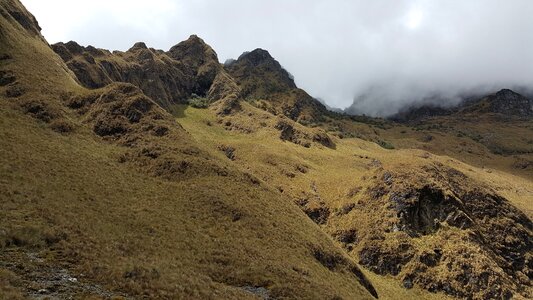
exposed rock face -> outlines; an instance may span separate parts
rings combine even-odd
[[[463,229],[471,227],[474,222],[461,209],[462,204],[460,200],[443,194],[442,190],[436,189],[430,186],[425,186],[420,189],[415,191],[403,191],[403,194],[395,194],[391,195],[390,201],[394,203],[397,214],[400,221],[398,227],[399,230],[407,232],[411,236],[417,236],[430,234],[436,232],[439,228],[441,222],[445,222],[449,225]]]
[[[525,97],[511,90],[507,89],[503,89],[498,92],[488,97],[489,106],[490,112],[523,117],[533,117],[533,100]]]
[[[407,289],[417,285],[430,291],[441,291],[456,297],[476,299],[499,298],[507,299],[518,293],[527,298],[533,277],[533,223],[527,216],[494,191],[475,182],[456,170],[439,165],[423,167],[420,174],[408,174],[401,171],[383,173],[375,187],[367,191],[369,200],[355,208],[362,217],[372,219],[371,231],[357,230],[358,243],[355,247],[360,263],[378,274],[389,274],[398,277]]]
[[[194,84],[192,92],[198,95],[203,96],[207,95],[207,93],[217,74],[222,68],[218,61],[215,51],[201,39],[195,35],[192,35],[189,39],[174,46],[169,50],[168,55],[172,58],[183,63],[192,74],[194,79]]]
[[[261,49],[256,49],[252,51],[243,53],[237,60],[227,62],[223,67],[235,80],[242,90],[242,96],[246,99],[260,102],[254,103],[259,107],[274,114],[281,114],[286,116],[293,120],[306,121],[318,121],[323,115],[328,113],[325,106],[302,90],[297,87],[292,76],[270,55],[268,51]]]
[[[297,88],[292,77],[266,50],[260,49],[256,49],[252,51],[243,53],[236,61],[226,64],[225,68],[237,81],[242,87],[243,93],[243,97],[252,97],[257,98],[280,92],[284,92]]]
[[[74,42],[60,43],[53,45],[54,52],[58,53],[76,75],[81,84],[89,88],[99,88],[114,82],[127,82],[136,85],[147,95],[163,107],[167,108],[174,103],[185,103],[193,93],[201,97],[207,97],[212,101],[220,100],[228,96],[237,97],[239,93],[239,89],[233,80],[227,75],[218,61],[216,53],[201,39],[193,35],[187,40],[173,47],[167,52],[150,48],[141,42],[137,43],[126,52],[110,51],[95,48],[91,46],[83,47]]]

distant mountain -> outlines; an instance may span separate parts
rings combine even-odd
[[[390,117],[388,119],[399,122],[417,122],[432,117],[456,114],[475,113],[481,114],[488,113],[497,114],[510,117],[525,118],[531,118],[533,115],[533,99],[527,97],[508,89],[503,89],[495,93],[485,96],[481,96],[465,98],[461,103],[453,107],[442,107],[431,104],[409,107]]]
[[[473,103],[464,106],[461,110],[463,112],[491,113],[524,118],[529,118],[533,117],[533,99],[528,98],[509,89],[503,89],[495,93],[487,96]]]

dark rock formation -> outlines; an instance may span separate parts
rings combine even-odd
[[[483,187],[456,170],[437,165],[422,169],[420,174],[384,171],[381,177],[377,176],[378,184],[367,191],[369,200],[354,208],[361,217],[373,220],[370,232],[358,227],[356,249],[360,263],[376,273],[397,276],[407,289],[416,285],[433,292],[441,291],[455,297],[476,299],[497,298],[507,299],[516,293],[526,296],[533,278],[533,256],[533,222],[506,199],[489,188]],[[387,173],[393,174],[394,180],[388,184],[385,178]],[[372,197],[375,190],[380,192],[378,197]],[[421,184],[413,186],[414,181]]]
[[[511,90],[507,89],[503,89],[492,95],[488,96],[487,100],[489,104],[489,108],[490,112],[502,114],[506,115],[510,115],[522,117],[533,117],[533,100],[525,97]]]
[[[441,190],[435,189],[429,186],[426,186],[421,189],[416,191],[406,191],[407,194],[400,195],[393,193],[389,199],[393,202],[400,222],[399,229],[407,232],[412,236],[424,235],[433,233],[438,230],[440,222],[446,222],[450,225],[463,229],[471,226],[473,222],[461,209],[461,202],[453,197],[444,195]]]
[[[252,51],[243,53],[237,60],[230,64],[226,64],[225,68],[229,74],[233,76],[242,87],[244,97],[263,97],[274,93],[285,92],[296,87],[292,76],[270,55],[268,51],[261,49],[256,49]]]
[[[91,46],[83,47],[74,42],[58,43],[52,46],[54,50],[67,64],[77,77],[81,84],[89,88],[99,88],[114,82],[126,82],[136,85],[148,96],[165,108],[175,103],[185,103],[194,94],[201,97],[207,97],[212,101],[220,100],[228,96],[237,97],[239,93],[238,87],[225,72],[219,63],[216,53],[201,39],[193,35],[189,39],[178,44],[166,52],[149,48],[142,42],[137,43],[126,52],[101,50]]]
[[[224,65],[224,69],[233,77],[242,90],[242,96],[249,100],[266,100],[259,107],[275,114],[282,114],[293,120],[301,120],[314,121],[318,120],[328,112],[325,106],[302,90],[297,87],[291,74],[286,71],[266,50],[260,49],[256,49],[252,51],[243,53],[237,60],[229,61]]]

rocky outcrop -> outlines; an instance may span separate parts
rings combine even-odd
[[[234,77],[242,88],[243,93],[243,97],[252,98],[258,98],[281,92],[286,92],[292,89],[297,88],[291,75],[270,55],[268,51],[261,49],[256,49],[252,51],[243,53],[236,61],[226,64],[225,68],[232,77]]]
[[[275,126],[275,129],[279,130],[280,134],[279,138],[284,141],[288,141],[307,148],[311,147],[313,141],[324,146],[335,150],[336,145],[326,132],[320,129],[314,129],[314,130],[306,128],[298,128],[294,122],[285,118],[281,118]]]
[[[514,295],[529,297],[533,275],[533,223],[528,217],[499,194],[467,177],[459,171],[438,164],[422,167],[419,174],[410,174],[402,170],[382,171],[375,186],[367,190],[369,200],[355,207],[360,218],[371,220],[368,231],[364,231],[365,226],[358,227],[355,247],[361,264],[379,274],[396,276],[407,289],[416,285],[433,292],[440,291],[455,297],[474,299],[508,299]]]
[[[487,97],[487,101],[489,105],[487,109],[491,112],[505,115],[509,115],[523,117],[533,117],[533,100],[527,98],[520,94],[508,89],[502,89],[496,93]]]
[[[241,94],[243,98],[250,100],[258,107],[272,113],[286,116],[293,120],[298,121],[316,122],[328,112],[324,105],[296,86],[293,76],[281,66],[281,64],[270,55],[268,51],[261,49],[256,49],[252,51],[243,53],[237,60],[231,60],[225,63],[224,68],[235,80],[242,90]]]
[[[113,82],[126,82],[136,85],[147,95],[163,107],[167,108],[176,103],[186,103],[192,94],[202,97],[207,97],[213,102],[228,97],[238,97],[239,89],[233,80],[227,75],[218,61],[216,53],[199,37],[192,35],[189,39],[178,44],[166,52],[147,47],[143,42],[137,43],[126,52],[102,50],[91,46],[83,47],[74,42],[58,43],[52,46],[55,52],[66,62],[68,66],[76,75],[81,84],[91,89],[103,87]]]

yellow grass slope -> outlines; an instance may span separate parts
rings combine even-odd
[[[178,120],[195,139],[221,158],[225,158],[243,170],[250,172],[297,204],[353,257],[375,272],[389,277],[372,276],[379,295],[394,295],[416,291],[404,289],[400,286],[411,286],[412,273],[436,279],[437,283],[419,282],[419,286],[432,291],[445,291],[449,294],[461,297],[483,298],[488,295],[473,286],[456,282],[455,276],[461,276],[455,265],[461,269],[462,260],[458,256],[465,252],[481,261],[468,266],[474,274],[479,273],[482,278],[485,268],[490,266],[495,269],[494,280],[503,280],[499,283],[520,291],[513,296],[520,298],[531,293],[527,277],[510,277],[493,261],[492,250],[486,251],[468,236],[479,234],[477,229],[467,228],[467,225],[447,226],[452,220],[442,220],[427,225],[432,228],[424,229],[413,238],[408,235],[409,228],[399,229],[398,217],[390,207],[395,194],[407,198],[427,188],[432,197],[442,192],[442,199],[459,199],[484,207],[471,209],[468,216],[483,226],[486,219],[476,219],[477,214],[483,215],[494,194],[503,196],[527,215],[504,203],[502,207],[509,215],[524,221],[523,225],[511,225],[522,228],[519,234],[526,234],[526,250],[531,227],[533,192],[533,181],[498,170],[488,170],[472,166],[446,156],[438,156],[422,150],[407,149],[401,150],[386,150],[374,143],[352,138],[334,139],[335,149],[314,142],[309,148],[283,139],[276,127],[279,118],[243,102],[241,112],[228,116],[220,117],[210,110],[178,107]],[[427,253],[435,251],[442,260],[435,266],[421,264]],[[504,222],[494,227],[504,231],[507,216],[494,222]],[[405,261],[394,262],[398,254],[406,252]],[[294,122],[295,129],[303,131],[312,131]],[[480,234],[500,234],[496,231],[484,231]],[[531,253],[524,249],[526,258]],[[493,293],[506,293],[504,289]],[[448,262],[451,269],[445,269]],[[498,238],[506,238],[504,233]]]
[[[0,298],[53,297],[108,298],[114,296],[156,298],[222,299],[274,297],[278,298],[371,299],[373,288],[352,260],[324,233],[295,206],[250,174],[211,154],[192,139],[169,115],[132,85],[115,84],[101,90],[87,91],[79,87],[65,66],[42,39],[31,16],[18,1],[1,0],[0,50],[3,84],[0,92]]]

